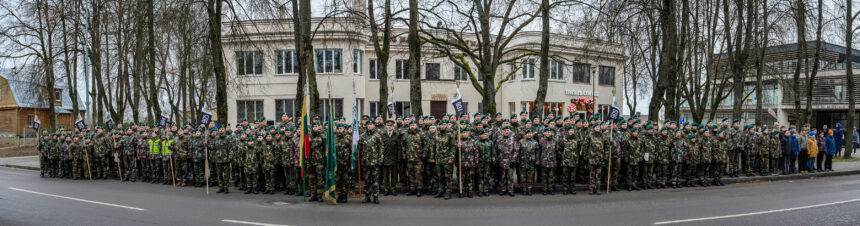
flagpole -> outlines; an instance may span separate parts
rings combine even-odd
[[[462,162],[461,141],[461,126],[459,122],[459,116],[456,108],[455,111],[455,122],[457,125],[457,131],[456,131],[458,139],[457,147],[458,149],[458,169],[458,178],[459,194],[461,195],[463,194],[462,173]],[[457,82],[458,96],[458,98],[462,98],[459,93],[459,82]]]
[[[208,137],[209,132],[205,131],[203,132],[205,133],[204,140],[204,150],[205,166],[205,170],[204,174],[205,174],[206,194],[209,195],[209,176],[210,172],[209,172],[208,151]],[[204,126],[204,129],[209,126],[208,125]]]

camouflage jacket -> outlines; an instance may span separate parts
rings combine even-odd
[[[247,171],[252,172],[256,172],[256,171],[260,165],[260,155],[262,151],[269,148],[265,144],[255,140],[251,145],[246,143],[241,146],[244,146],[244,150],[242,152],[242,164]]]
[[[714,146],[712,153],[713,156],[712,161],[718,163],[726,163],[728,159],[727,153],[728,149],[725,139],[717,137],[712,143]]]
[[[375,129],[373,130],[366,130],[362,135],[360,141],[359,152],[358,154],[360,158],[361,164],[367,166],[374,166],[381,165],[382,161],[382,142]]]
[[[468,168],[473,168],[478,166],[479,158],[479,154],[478,147],[474,139],[470,138],[461,138],[460,145],[461,159],[461,163],[463,167]]]
[[[352,160],[352,137],[350,132],[345,132],[341,133],[336,133],[337,139],[335,145],[336,145],[336,149],[337,165],[345,171],[339,171],[342,172],[346,172],[345,170],[349,168],[342,168],[343,167],[350,167]]]
[[[517,143],[512,132],[508,137],[503,136],[499,136],[495,141],[495,148],[498,153],[498,161],[500,166],[505,169],[512,168],[514,164],[516,164],[519,156],[516,147]]]
[[[694,165],[699,164],[701,155],[701,142],[697,140],[698,141],[694,142],[690,141],[687,146],[688,147],[687,152],[685,155],[685,159],[684,160],[686,164],[690,165]]]
[[[517,145],[517,152],[519,153],[521,166],[528,168],[535,168],[538,164],[538,150],[539,146],[538,142],[533,139],[524,138],[519,141],[519,145]]]
[[[711,137],[705,136],[701,139],[700,152],[700,163],[703,164],[710,164],[712,161],[712,156],[716,145],[714,137]]]
[[[657,163],[662,164],[668,164],[671,160],[671,136],[659,134],[657,137],[657,144],[654,151],[655,159]]]
[[[642,152],[641,148],[643,142],[641,138],[636,136],[631,136],[625,143],[625,155],[624,157],[628,164],[633,166],[637,165],[642,159]]]
[[[449,161],[453,163],[455,159],[456,151],[456,144],[457,140],[456,135],[454,135],[452,131],[439,131],[435,137],[436,141],[435,140],[436,145],[435,150],[433,153],[436,164],[447,164]]]
[[[280,165],[279,159],[277,155],[281,148],[277,142],[271,141],[265,141],[265,145],[263,145],[262,153],[258,153],[262,155],[262,164],[264,169],[270,170],[274,170],[274,166]]]
[[[326,148],[326,138],[324,133],[318,132],[314,132],[311,137],[310,142],[310,149],[309,156],[307,156],[307,160],[309,164],[318,165],[323,165],[325,164],[324,160],[324,156]]]
[[[410,130],[403,134],[402,139],[405,144],[405,150],[404,152],[406,160],[413,162],[417,161],[421,161],[424,149],[424,147],[422,147],[424,139],[423,137],[423,133],[416,129],[414,130]]]
[[[675,137],[672,139],[671,158],[672,162],[675,163],[681,163],[684,161],[686,153],[688,149],[688,144],[686,139],[681,137]]]
[[[566,167],[576,167],[581,153],[579,143],[579,137],[575,132],[574,135],[568,135],[562,140],[560,156],[561,158],[561,166]]]
[[[604,165],[606,157],[606,150],[608,143],[602,132],[592,132],[587,142],[588,148],[588,155],[587,160],[590,165]]]
[[[554,137],[549,137],[542,136],[539,142],[540,150],[540,166],[546,168],[552,168],[556,166],[557,155],[559,150],[558,149],[558,143]]]
[[[497,161],[497,157],[496,150],[495,150],[493,142],[491,142],[490,138],[484,139],[480,139],[480,137],[476,144],[478,147],[478,149],[480,157],[480,162],[490,164],[495,164]]]

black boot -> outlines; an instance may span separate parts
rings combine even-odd
[[[451,199],[451,195],[450,192],[445,192],[444,196],[444,200],[449,200]]]
[[[366,196],[362,199],[361,203],[366,203],[370,202],[370,198]]]
[[[554,195],[554,191],[552,190],[547,191],[549,192],[549,195]]]
[[[632,186],[628,185],[628,186],[627,190],[630,191],[632,191],[632,189],[633,191]]]
[[[415,195],[417,193],[413,190],[408,192],[407,191],[406,195],[409,196]]]
[[[613,191],[617,191],[615,192],[619,191],[619,188],[618,190],[616,186],[611,186],[610,190]]]
[[[245,189],[244,195],[245,194],[250,194],[251,193],[251,189]],[[242,190],[241,188],[240,190]]]
[[[220,189],[215,193],[223,193],[224,191],[224,189],[222,188]]]
[[[422,193],[419,189],[416,193],[416,197],[422,197],[423,194]]]
[[[632,187],[633,187],[633,190],[640,191],[641,190],[638,186],[634,184]]]
[[[471,191],[470,191],[466,193],[466,197],[469,198],[473,198],[473,195]]]
[[[548,194],[548,190],[544,190],[543,193],[544,197],[545,196]]]
[[[435,196],[433,197],[436,198],[440,198],[444,197],[444,193],[440,192],[437,192]]]
[[[229,189],[224,189],[224,194],[228,194],[229,193]]]
[[[373,203],[375,204],[379,204],[379,202],[378,197],[374,197],[373,199]]]
[[[571,196],[572,195],[576,195],[576,192],[574,188],[571,188],[570,191]]]
[[[314,196],[313,195],[309,201],[312,202],[317,201],[320,199],[318,197]]]
[[[511,197],[515,197],[515,195],[513,191],[508,191],[508,195]]]

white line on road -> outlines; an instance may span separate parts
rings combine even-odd
[[[764,211],[748,213],[740,214],[729,215],[710,217],[689,219],[668,221],[658,222],[653,223],[653,225],[673,224],[677,223],[681,223],[710,220],[730,218],[757,215],[774,213],[792,211],[819,207],[835,205],[860,201],[860,199],[851,199],[853,200],[848,200],[828,203],[806,206],[790,208],[773,210]]]
[[[77,201],[90,203],[103,205],[122,208],[136,210],[140,211],[144,211],[145,209],[140,208],[121,205],[102,202],[88,200],[70,197],[63,196],[44,193],[23,189],[12,187],[8,187],[9,189],[24,192],[41,195],[52,197],[67,199]]]
[[[227,219],[223,219],[222,222],[234,223],[239,224],[255,225],[262,226],[288,226],[290,225],[275,224],[263,223],[246,221],[234,220]]]

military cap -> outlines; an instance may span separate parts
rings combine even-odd
[[[690,134],[688,137],[688,139],[692,139],[696,138],[696,134]]]
[[[503,114],[500,112],[498,112],[494,115],[496,116],[500,116]]]
[[[735,119],[731,122],[735,123],[740,121],[740,119]]]
[[[634,128],[633,126],[630,130],[630,132],[636,132],[639,128],[634,126]]]
[[[372,120],[369,120],[365,122],[366,125],[375,124]]]
[[[511,114],[510,118],[513,118],[517,117],[517,114]]]
[[[525,128],[527,129],[521,130],[526,133],[531,133],[532,131],[533,130],[529,128]]]
[[[730,120],[726,117],[725,117],[720,121],[727,121]]]
[[[551,127],[546,127],[544,130],[544,132],[555,132],[555,129]]]
[[[693,127],[697,127],[700,125],[696,122],[694,122],[690,125]]]
[[[486,129],[483,129],[479,131],[479,134],[487,134],[490,132]]]
[[[653,129],[653,126],[651,125],[647,125],[646,127],[645,125],[645,130],[649,130]]]
[[[469,132],[470,130],[470,128],[468,127],[462,127],[460,130],[460,132]]]

